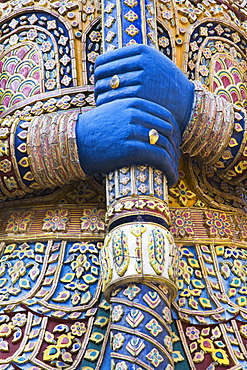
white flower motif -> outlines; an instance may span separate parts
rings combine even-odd
[[[15,34],[16,35],[12,35],[9,40],[9,43],[11,46],[17,44],[19,40],[19,37]]]

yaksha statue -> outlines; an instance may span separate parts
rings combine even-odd
[[[247,0],[152,0],[50,0],[12,0],[0,3],[0,312],[0,370],[199,370],[247,369],[247,127],[247,35]]]

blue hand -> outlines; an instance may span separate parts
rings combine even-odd
[[[158,51],[150,47],[142,45],[132,45],[99,56],[96,61],[95,78],[96,83],[95,90],[96,102],[98,106],[117,99],[124,99],[130,97],[137,97],[148,100],[161,105],[172,113],[179,126],[181,133],[185,129],[190,117],[194,95],[194,86],[173,62],[168,58]],[[118,75],[120,82],[118,89],[111,89],[110,84],[111,76]]]
[[[170,186],[176,182],[178,175],[177,171],[179,154],[180,134],[176,121],[169,111],[159,105],[152,102],[137,98],[127,98],[123,100],[118,100],[104,104],[86,113],[80,115],[77,124],[77,137],[78,151],[82,168],[89,175],[98,172],[102,172],[107,173],[115,169],[134,164],[150,165],[165,172]],[[154,145],[149,144],[149,133],[150,129],[156,129],[159,134],[159,141]]]

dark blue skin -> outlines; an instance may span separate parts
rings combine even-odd
[[[180,154],[179,147],[181,139],[181,135],[190,119],[194,95],[194,86],[176,66],[173,62],[155,49],[142,45],[135,45],[122,48],[102,55],[97,58],[95,73],[95,93],[97,108],[79,116],[77,127],[77,139],[80,162],[83,169],[87,175],[99,172],[107,173],[115,169],[134,164],[147,164],[163,171],[166,175],[170,186],[176,182],[178,177],[178,161]],[[149,143],[149,129],[156,129],[159,133],[159,140],[154,146]],[[109,84],[113,75],[118,75],[120,82],[118,89],[112,89]]]

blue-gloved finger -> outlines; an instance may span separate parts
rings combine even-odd
[[[119,82],[119,86],[117,89],[113,89],[111,86],[112,75],[111,74],[111,78],[107,78],[97,81],[95,85],[95,97],[97,100],[97,97],[101,94],[106,93],[104,92],[114,91],[116,99],[117,99],[119,89],[122,88],[131,86],[140,85],[142,84],[143,77],[145,72],[143,70],[139,70],[137,71],[133,71],[123,74],[118,74]]]
[[[172,142],[173,146],[178,148],[177,150],[179,151],[179,146],[181,141],[181,137],[179,129],[176,121],[172,115],[168,110],[161,106],[155,103],[151,102],[147,100],[136,98],[129,98],[130,95],[137,96],[139,92],[138,90],[139,86],[132,86],[127,89],[119,89],[119,101],[118,99],[113,102],[107,102],[109,109],[112,104],[116,103],[120,103],[120,109],[127,110],[129,111],[129,115],[132,116],[132,123],[141,124],[149,129],[155,128],[160,134],[168,138]]]
[[[124,99],[123,104],[123,109],[128,107],[127,106],[135,108],[140,117],[140,111],[145,112],[166,121],[171,123],[174,128],[175,134],[179,143],[181,140],[181,136],[179,127],[176,120],[170,112],[165,108],[160,105],[153,102],[149,100],[137,97],[140,95],[140,88],[139,84],[134,86],[129,86],[128,88],[120,87],[116,90],[112,90],[102,94],[98,95],[96,102],[97,106],[119,100]]]
[[[142,99],[128,99],[131,100],[131,107],[135,108],[139,111],[140,110],[149,114],[151,114],[156,117],[166,121],[170,123],[175,130],[176,134],[178,135],[177,140],[181,140],[180,130],[178,125],[177,122],[174,117],[170,112],[170,111],[160,105],[148,100]]]
[[[139,84],[137,85],[131,86],[120,88],[122,87],[118,87],[118,89],[114,90],[113,89],[99,95],[95,94],[96,98],[96,105],[99,106],[119,100],[124,99],[130,98],[134,98],[139,95],[138,94],[139,89],[140,91],[140,86]],[[124,100],[123,103],[124,105]]]
[[[168,139],[160,134],[158,140],[154,146],[162,149],[166,151],[169,155],[173,161],[176,166],[178,166],[178,160],[180,156],[180,151],[178,146],[174,147]],[[133,125],[131,132],[129,136],[128,140],[132,141],[136,140],[137,141],[149,143],[151,146],[149,139],[149,130],[141,125],[135,124],[137,125]]]
[[[99,65],[95,70],[94,76],[95,82],[99,81],[100,79],[104,79],[110,77],[111,77],[116,74],[122,74],[127,73],[133,71],[143,70],[141,55],[137,55],[123,59],[114,61],[110,61],[109,63],[103,65]]]
[[[164,110],[164,118],[161,118],[154,116],[153,112],[148,113],[144,111],[136,110],[138,109],[128,108],[131,110],[132,118],[133,116],[131,123],[134,124],[140,124],[145,127],[149,130],[154,129],[162,136],[166,137],[172,144],[175,148],[179,148],[180,142],[181,142],[180,135],[179,131],[176,130],[178,129],[171,124],[171,123],[166,121],[166,118],[170,116],[166,114],[167,112],[168,111]]]
[[[148,48],[142,45],[129,45],[131,46],[120,48],[120,49],[105,53],[97,57],[95,65],[96,69],[99,65],[102,65],[116,60],[119,61],[123,59],[138,55],[148,52]]]

